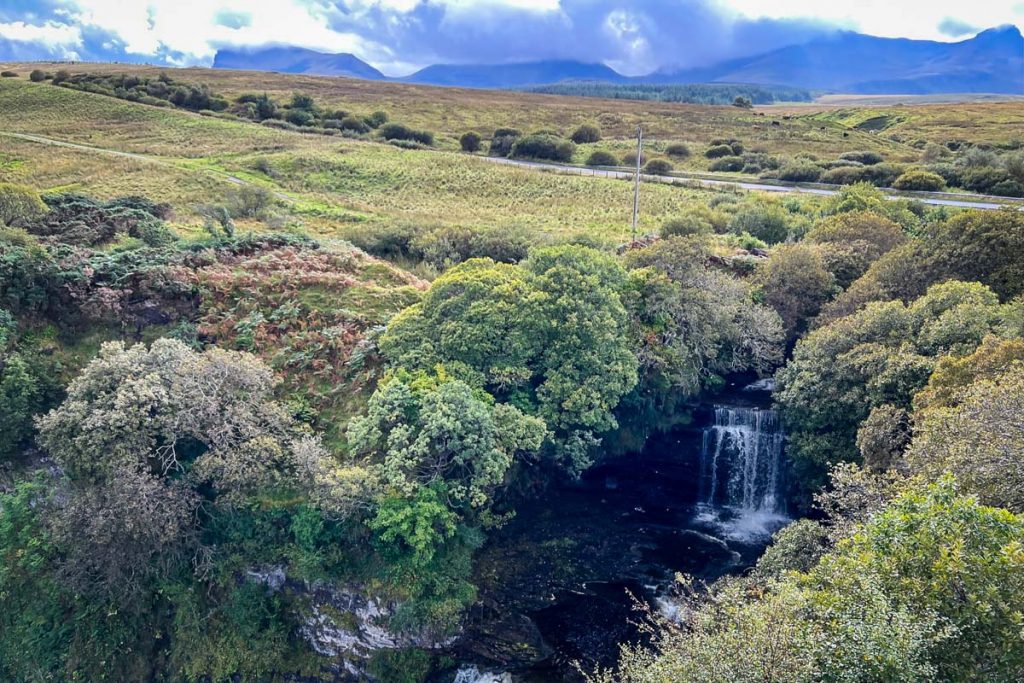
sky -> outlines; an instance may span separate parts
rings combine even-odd
[[[140,62],[174,65],[210,65],[218,48],[294,45],[330,52],[351,52],[390,75],[403,75],[432,63],[498,63],[560,58],[602,63],[633,76],[662,68],[699,66],[805,41],[838,30],[854,30],[880,36],[951,41],[965,39],[983,29],[1012,23],[1024,29],[1024,0],[709,0],[345,0],[0,0],[0,60],[47,59]]]

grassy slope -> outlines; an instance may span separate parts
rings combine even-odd
[[[772,126],[768,117],[730,107],[568,97],[516,92],[445,88],[343,78],[286,75],[271,73],[194,68],[169,71],[172,77],[183,82],[206,83],[217,92],[233,98],[245,92],[265,92],[284,102],[296,91],[312,94],[323,107],[365,114],[382,109],[395,120],[436,133],[438,146],[456,150],[459,135],[471,129],[488,136],[495,128],[510,126],[525,130],[548,129],[567,134],[582,123],[598,123],[607,139],[599,146],[620,153],[632,148],[636,125],[642,124],[653,150],[675,141],[689,142],[698,153],[687,165],[695,169],[706,167],[706,161],[699,154],[712,138],[733,137],[743,140],[749,147],[782,154],[813,153],[825,158],[853,148],[877,149],[893,156],[907,152],[899,146],[866,134],[851,133],[852,138],[842,138],[842,127],[800,118],[780,121],[781,126]],[[53,72],[62,68],[74,72],[159,74],[164,68],[112,64],[2,64],[25,75],[34,67]],[[592,148],[582,146],[578,154],[580,162]]]
[[[336,235],[368,221],[406,220],[420,223],[502,227],[517,223],[552,233],[586,231],[600,237],[619,240],[627,230],[631,208],[631,188],[627,182],[546,174],[497,166],[457,153],[401,150],[388,145],[275,130],[248,123],[220,120],[186,112],[157,108],[19,79],[0,79],[0,131],[36,134],[61,140],[146,155],[167,163],[151,163],[3,138],[0,154],[0,181],[22,182],[45,189],[78,189],[104,196],[138,192],[174,204],[182,224],[199,224],[191,209],[198,202],[221,201],[235,187],[223,176],[205,172],[217,170],[290,194],[295,200],[291,208],[313,232]],[[643,191],[643,227],[652,230],[694,196],[697,191],[653,185]],[[255,171],[255,162],[265,158],[276,172],[274,179]]]

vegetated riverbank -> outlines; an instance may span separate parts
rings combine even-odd
[[[782,437],[763,382],[746,391],[749,382],[738,380],[722,392],[709,397],[695,409],[691,425],[653,437],[641,453],[613,458],[589,470],[578,482],[558,484],[537,501],[519,509],[515,518],[491,539],[482,552],[476,576],[482,598],[470,614],[455,653],[463,681],[512,680],[524,683],[547,683],[577,679],[576,662],[585,670],[616,664],[619,643],[643,641],[641,603],[671,614],[674,575],[681,572],[708,583],[726,574],[744,571],[758,559],[773,531],[786,522],[782,495]],[[450,680],[455,672],[446,671],[435,680]]]

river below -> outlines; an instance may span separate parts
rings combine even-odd
[[[579,481],[555,486],[492,536],[479,557],[477,576],[480,598],[453,655],[460,665],[436,680],[463,683],[550,683],[579,680],[576,663],[585,670],[615,665],[619,643],[643,641],[637,602],[670,611],[675,573],[684,573],[705,582],[749,568],[761,554],[772,533],[787,521],[781,499],[783,467],[782,437],[764,384],[752,388],[732,387],[695,411],[693,425],[652,438],[640,454],[608,460],[590,469]]]

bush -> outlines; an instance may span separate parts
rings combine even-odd
[[[816,164],[812,162],[804,160],[794,160],[784,165],[779,171],[779,179],[792,182],[815,182],[819,180],[822,174],[822,169]]]
[[[786,210],[780,206],[773,204],[751,203],[741,208],[733,217],[729,224],[729,231],[735,234],[747,233],[769,244],[779,243],[785,241],[790,232],[788,224],[790,216]]]
[[[652,175],[666,175],[672,172],[673,168],[672,164],[666,160],[662,159],[655,159],[648,162],[643,169],[644,173]]]
[[[482,138],[479,133],[471,131],[463,134],[460,138],[460,146],[463,152],[474,153],[480,150],[482,146]]]
[[[31,82],[41,82],[46,79],[46,75],[44,71],[37,69],[30,71],[29,78]]]
[[[375,111],[365,118],[366,124],[372,128],[376,129],[388,122],[389,118],[386,112],[380,111]]]
[[[263,218],[270,207],[275,203],[275,199],[271,191],[262,187],[250,185],[244,185],[230,193],[227,203],[228,209],[233,218]]]
[[[862,182],[867,182],[867,173],[865,167],[861,166],[851,166],[849,167],[838,167],[827,171],[820,176],[819,181],[826,184],[843,185],[851,185]]]
[[[670,219],[663,223],[659,232],[661,237],[665,238],[676,237],[682,237],[694,235],[707,235],[714,232],[713,225],[703,216],[699,212],[691,211],[679,217]]]
[[[635,167],[637,160],[637,155],[635,151],[625,153],[622,159],[622,164],[631,167]],[[643,165],[647,163],[647,156],[641,152],[640,159],[640,164]]]
[[[914,191],[939,191],[945,189],[945,182],[942,176],[920,169],[915,169],[907,172],[898,177],[893,184],[894,188],[899,190]]]
[[[310,111],[303,109],[293,108],[288,110],[284,120],[296,126],[312,126],[315,122],[315,117]]]
[[[354,116],[349,116],[340,121],[340,129],[344,131],[350,131],[359,134],[364,134],[369,132],[370,128],[368,124],[363,120]]]
[[[492,156],[506,157],[510,155],[515,142],[522,136],[519,130],[511,128],[499,128],[494,131],[489,147],[489,154]]]
[[[992,167],[967,167],[962,174],[961,186],[966,189],[983,194],[996,194],[995,189],[1002,183],[1012,181],[1007,173],[1000,169]]]
[[[33,221],[42,216],[46,212],[47,208],[36,191],[28,187],[9,183],[0,183],[0,226],[20,226]]]
[[[414,141],[428,146],[433,144],[434,140],[433,134],[427,131],[414,130],[402,124],[396,123],[387,123],[380,126],[377,130],[380,137],[386,140],[401,140]]]
[[[17,77],[19,73],[9,70],[4,71],[0,72],[0,77],[8,78]]]
[[[620,163],[619,159],[609,152],[600,150],[591,153],[585,162],[587,166],[595,167],[600,166],[618,166]]]
[[[715,145],[706,150],[705,157],[711,159],[715,159],[727,156],[734,156],[735,152],[731,146],[726,144],[721,144],[719,145]]]
[[[674,143],[666,146],[665,153],[669,156],[684,159],[689,158],[692,153],[688,145],[681,143]]]
[[[512,147],[511,156],[519,158],[529,158],[550,160],[562,162],[570,162],[576,147],[571,141],[565,141],[546,133],[534,133],[516,141]]]
[[[71,76],[70,72],[62,69],[57,71],[52,80],[53,85],[58,85],[66,81],[70,80]]]
[[[714,160],[709,166],[709,170],[716,172],[737,172],[745,169],[745,164],[743,158],[736,156],[727,156]]]
[[[601,135],[600,131],[595,125],[585,124],[578,127],[569,138],[576,144],[587,144],[599,142],[601,139]]]
[[[886,163],[881,163],[864,167],[865,175],[866,180],[878,187],[891,187],[895,180],[902,175],[905,170],[903,166]]]
[[[884,160],[883,156],[877,152],[869,151],[853,151],[841,154],[839,158],[842,160],[855,161],[865,165],[872,165],[880,163]]]

